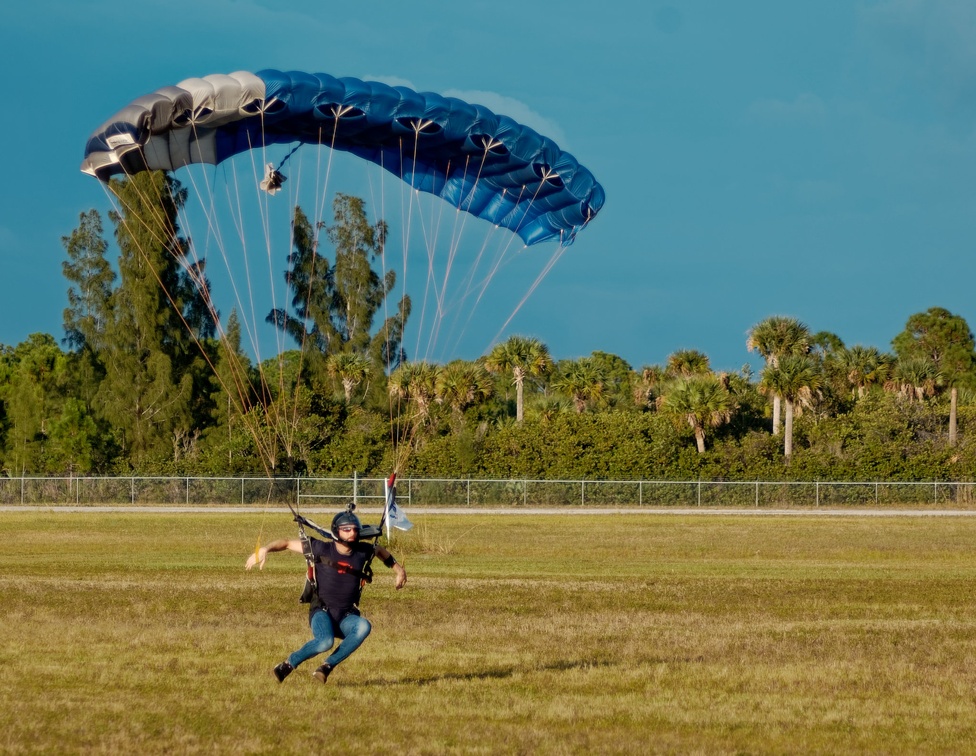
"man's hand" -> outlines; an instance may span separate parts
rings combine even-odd
[[[249,557],[245,565],[245,570],[250,570],[253,566],[258,565],[259,569],[263,569],[268,554],[274,552],[289,550],[299,554],[304,554],[301,540],[296,539],[292,540],[280,539],[268,543],[265,547],[256,546],[255,551]]]
[[[249,557],[245,565],[245,570],[251,570],[257,563],[259,569],[263,570],[267,555],[267,549],[264,547],[260,547],[253,553]]]
[[[407,581],[406,571],[400,563],[396,563],[393,568],[395,575],[395,589],[399,590],[404,587]]]

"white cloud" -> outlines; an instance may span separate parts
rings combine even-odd
[[[379,75],[372,75],[368,74],[361,77],[364,81],[374,81],[382,83],[392,87],[402,86],[414,90],[418,90],[418,87],[409,80],[400,77]]]
[[[451,97],[487,107],[495,113],[507,116],[520,123],[555,141],[563,150],[567,150],[567,141],[565,133],[556,123],[548,119],[517,99],[489,91],[477,90],[448,89],[438,93],[446,97]],[[377,81],[393,86],[402,86],[416,90],[420,89],[410,81],[399,77],[374,75],[362,77],[367,80]]]
[[[447,90],[441,94],[485,106],[497,114],[505,115],[553,140],[563,149],[567,149],[567,141],[565,133],[557,124],[538,113],[524,103],[516,99],[488,91],[470,90]]]

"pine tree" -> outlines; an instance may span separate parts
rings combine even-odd
[[[352,353],[370,357],[381,368],[395,368],[404,358],[401,345],[406,321],[410,313],[410,299],[404,295],[395,312],[376,330],[375,320],[396,284],[395,271],[389,271],[382,277],[372,267],[383,253],[387,230],[385,222],[369,223],[363,200],[338,193],[333,205],[334,224],[323,228],[335,251],[335,264],[319,253],[315,227],[300,208],[296,207],[293,224],[294,249],[288,260],[290,267],[286,274],[286,281],[292,293],[292,313],[279,309],[273,310],[266,319],[293,338],[301,349],[309,354],[309,361],[314,370],[326,371],[323,358],[331,354]]]
[[[104,343],[109,314],[109,304],[116,276],[106,256],[108,244],[104,238],[101,216],[94,209],[80,215],[79,226],[69,235],[61,239],[69,260],[62,263],[62,272],[71,284],[68,290],[68,305],[63,314],[66,344],[72,352],[72,371],[78,383],[79,398],[85,403],[86,412],[91,412],[93,401],[105,372],[98,355]]]
[[[151,455],[162,457],[194,428],[191,406],[195,381],[192,370],[199,353],[191,351],[195,337],[198,345],[207,328],[198,320],[187,319],[187,314],[207,309],[200,301],[209,298],[193,267],[187,263],[188,242],[180,234],[176,217],[187,195],[176,180],[161,172],[145,172],[110,185],[122,210],[110,213],[119,250],[120,283],[109,299],[104,341],[98,353],[106,372],[96,400],[102,413],[117,432],[119,442],[134,463]]]

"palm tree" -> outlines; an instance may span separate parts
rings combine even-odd
[[[543,424],[549,424],[557,417],[562,414],[569,412],[571,403],[564,398],[556,396],[540,396],[536,397],[527,403],[526,413],[528,417],[536,419]]]
[[[665,369],[657,365],[644,366],[634,380],[632,385],[633,401],[639,407],[655,407],[660,394],[661,388],[665,381]]]
[[[493,392],[492,380],[483,366],[479,364],[458,360],[450,363],[439,371],[435,386],[437,401],[444,403],[451,409],[453,422],[456,428],[460,427],[464,411],[469,407],[490,397]]]
[[[890,373],[892,358],[874,347],[865,347],[856,345],[838,352],[838,359],[854,395],[859,398],[863,397],[873,385],[883,385]]]
[[[699,453],[705,453],[705,432],[708,427],[717,427],[730,420],[735,407],[734,400],[717,376],[711,375],[695,375],[689,377],[679,378],[668,384],[667,391],[661,403],[661,411],[682,422],[686,422],[692,427]]]
[[[758,351],[765,361],[767,367],[777,367],[779,360],[788,355],[804,355],[810,351],[811,335],[808,327],[797,319],[783,316],[772,316],[754,326],[748,334],[746,345],[749,351]],[[780,422],[780,394],[773,392],[773,435],[778,435]]]
[[[423,425],[429,417],[431,405],[436,397],[436,389],[439,372],[439,367],[426,362],[414,362],[403,364],[391,373],[388,386],[389,393],[393,398],[414,404],[417,409],[418,420],[417,425]]]
[[[891,378],[885,385],[886,389],[899,395],[910,403],[921,402],[926,398],[935,396],[944,379],[933,361],[922,357],[913,357],[897,360],[894,367]]]
[[[706,374],[711,373],[709,359],[705,354],[697,350],[689,349],[675,351],[668,357],[665,370],[668,377],[685,377]]]
[[[369,377],[371,366],[370,361],[363,355],[351,352],[331,353],[326,359],[325,365],[327,373],[330,377],[339,379],[342,383],[346,405],[351,403],[353,389]]]
[[[581,414],[591,403],[597,402],[605,396],[605,379],[604,372],[596,362],[589,357],[571,361],[560,366],[559,374],[552,382],[552,388],[563,393],[570,398],[577,414]]]
[[[822,375],[817,360],[807,355],[787,355],[780,358],[776,366],[768,366],[763,371],[760,383],[760,391],[782,397],[785,407],[784,438],[784,455],[787,461],[791,458],[793,443],[793,423],[795,411],[812,406],[813,399],[822,385]]]
[[[522,423],[524,416],[524,381],[528,376],[546,376],[553,368],[553,361],[546,345],[536,339],[514,335],[504,343],[496,345],[485,360],[485,368],[490,372],[498,374],[511,373],[516,390],[516,423]]]

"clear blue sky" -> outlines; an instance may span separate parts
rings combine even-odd
[[[756,357],[744,349],[747,329],[770,314],[791,315],[853,343],[887,348],[910,314],[937,305],[976,323],[976,129],[976,5],[969,0],[825,0],[815,3],[713,0],[616,2],[478,0],[335,2],[331,0],[148,0],[121,6],[99,0],[37,0],[4,8],[0,52],[8,95],[0,128],[6,178],[0,208],[0,343],[15,344],[39,330],[61,337],[65,291],[60,238],[75,228],[80,211],[108,208],[96,181],[78,171],[87,136],[110,115],[138,95],[191,76],[265,68],[294,69],[401,82],[423,91],[478,93],[508,102],[514,116],[550,133],[594,173],[607,191],[606,207],[538,288],[506,332],[532,334],[547,343],[556,358],[579,357],[598,349],[618,354],[634,366],[663,362],[676,348],[702,349],[717,369],[736,369]],[[477,315],[497,331],[510,311]]]

